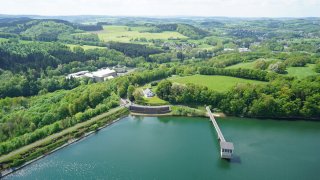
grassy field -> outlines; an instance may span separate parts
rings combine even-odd
[[[104,47],[95,46],[85,45],[79,45],[69,44],[65,44],[72,49],[73,48],[77,46],[79,46],[83,48],[85,50],[99,48],[106,48]]]
[[[147,40],[152,39],[160,39],[179,38],[187,38],[187,37],[177,32],[166,32],[158,33],[138,32],[146,29],[147,31],[148,27],[142,27],[144,26],[138,27],[119,26],[115,26],[111,25],[113,26],[104,26],[104,30],[96,32],[101,40],[108,41],[126,42],[130,42],[130,39],[141,38],[146,38]]]
[[[299,78],[303,78],[311,75],[315,75],[319,73],[316,73],[313,69],[315,65],[316,64],[307,64],[307,66],[303,67],[288,67],[287,70],[288,74],[287,75],[291,76],[295,76]]]
[[[255,61],[251,62],[249,62],[241,63],[226,67],[226,69],[236,69],[240,68],[245,69],[254,69],[254,67]]]
[[[256,61],[251,61],[253,62],[245,62],[241,63],[226,67],[226,69],[236,69],[240,68],[245,69],[254,69],[254,66]],[[263,59],[263,60],[267,61],[271,62],[269,61],[273,61],[275,62],[280,60],[274,59]]]
[[[261,81],[250,80],[239,78],[224,76],[220,76],[200,75],[193,75],[191,76],[180,77],[178,76],[170,78],[169,79],[170,81],[183,84],[190,83],[206,86],[211,89],[217,91],[221,92],[229,90],[229,89],[237,84],[246,83],[257,84],[261,84],[266,83]]]

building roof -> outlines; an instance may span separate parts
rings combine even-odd
[[[108,68],[105,69],[101,69],[97,71],[93,72],[92,71],[93,76],[99,77],[103,77],[110,76],[110,74],[117,72],[114,70],[112,70]]]
[[[220,143],[220,147],[223,149],[232,149],[233,151],[234,148],[233,143],[229,142],[221,141]]]
[[[93,78],[93,74],[91,73],[86,73],[85,76],[91,78]]]
[[[75,78],[79,78],[84,76],[88,73],[90,72],[88,71],[80,71],[78,72],[69,74],[69,75],[66,77],[70,79],[71,77]]]

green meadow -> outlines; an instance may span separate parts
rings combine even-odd
[[[288,74],[287,75],[291,76],[295,76],[299,78],[303,78],[309,76],[319,74],[314,71],[315,64],[308,64],[304,67],[288,67],[287,70]]]
[[[216,75],[212,76],[208,75],[193,75],[191,76],[187,76],[183,77],[177,76],[169,78],[169,80],[176,83],[185,84],[190,83],[199,85],[206,86],[211,89],[216,91],[223,92],[228,90],[234,86],[238,84],[244,84],[248,83],[255,84],[262,84],[266,82],[244,79],[240,78],[225,76],[220,76]]]
[[[104,26],[104,30],[96,32],[101,40],[108,42],[109,41],[126,42],[130,42],[131,39],[140,38],[146,38],[147,40],[154,39],[161,39],[178,38],[183,39],[187,38],[187,37],[177,32],[173,32],[169,31],[158,33],[141,32],[139,31],[147,30],[150,28],[142,26],[138,27],[118,26]]]

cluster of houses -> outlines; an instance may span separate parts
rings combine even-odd
[[[100,82],[105,81],[111,79],[112,79],[117,76],[117,74],[116,70],[108,68],[103,68],[93,72],[86,71],[82,71],[70,74],[66,76],[67,79],[74,78],[81,78],[86,77],[94,79],[96,82]]]

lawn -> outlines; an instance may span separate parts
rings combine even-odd
[[[316,73],[313,68],[314,68],[315,64],[308,64],[304,67],[288,67],[287,70],[288,74],[287,75],[291,76],[295,76],[299,78],[302,78],[312,75],[320,74],[318,73]]]
[[[223,92],[228,90],[237,84],[243,84],[247,83],[254,84],[262,84],[266,82],[244,79],[240,78],[225,76],[219,76],[213,75],[215,76],[205,75],[193,75],[191,76],[187,76],[183,77],[177,76],[169,78],[170,81],[177,83],[184,84],[191,83],[199,85],[207,86],[208,88],[216,91]]]
[[[148,98],[144,98],[146,104],[152,106],[166,105],[169,104],[168,102],[163,100],[156,96]]]
[[[113,26],[104,26],[104,30],[95,32],[96,33],[97,33],[100,39],[107,42],[109,41],[126,42],[130,42],[131,39],[140,38],[146,38],[147,40],[154,39],[159,39],[180,38],[187,38],[187,37],[177,32],[166,31],[166,32],[159,33],[139,32],[140,31],[149,29],[149,27],[140,26],[138,27],[118,26],[115,26],[111,25]]]

